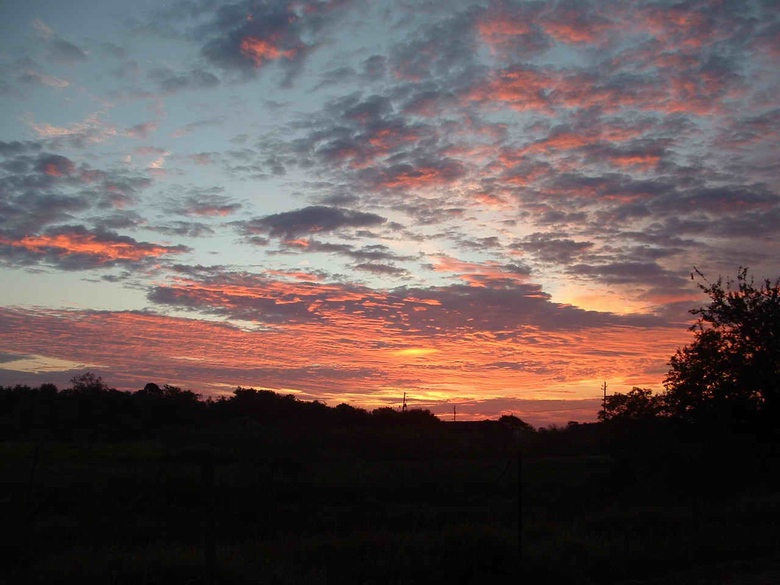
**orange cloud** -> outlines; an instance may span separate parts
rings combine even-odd
[[[534,411],[534,400],[565,401],[545,403],[548,410],[559,404],[561,411],[551,419],[563,423],[576,417],[567,410],[565,400],[596,398],[603,379],[616,391],[630,384],[659,387],[666,360],[688,338],[685,329],[617,327],[586,329],[574,333],[546,331],[530,326],[515,331],[461,333],[443,328],[439,334],[411,339],[402,329],[386,329],[381,322],[364,315],[345,316],[341,321],[331,320],[292,324],[259,330],[241,329],[222,323],[131,312],[91,312],[88,319],[76,311],[26,311],[0,308],[0,318],[10,326],[0,329],[0,348],[76,363],[100,363],[104,377],[118,388],[136,390],[151,380],[179,385],[208,395],[222,393],[239,385],[268,388],[282,392],[295,391],[301,398],[326,400],[331,406],[344,401],[367,408],[397,404],[405,391],[418,405],[444,413],[451,412],[450,402],[528,400],[528,412]],[[105,331],[112,331],[112,344],[105,343]],[[590,412],[579,416],[595,418],[597,403]],[[500,412],[484,410],[482,414],[496,417]]]
[[[432,185],[448,182],[442,180],[443,176],[441,170],[434,167],[418,167],[418,168],[401,171],[389,178],[384,182],[384,186],[392,188],[411,188],[423,186]]]
[[[519,37],[532,33],[532,28],[525,22],[519,19],[503,13],[492,13],[478,22],[477,29],[481,39],[490,47],[492,52],[505,51],[512,47],[515,40]]]
[[[628,167],[637,167],[644,170],[648,170],[658,165],[661,158],[659,155],[647,154],[617,154],[609,156],[610,161],[617,166]]]
[[[297,53],[297,49],[282,49],[275,45],[272,40],[261,39],[257,37],[247,36],[241,40],[240,48],[242,53],[250,58],[255,62],[255,66],[259,67],[268,61],[275,60],[282,58],[291,59],[295,57]]]
[[[19,240],[14,240],[0,237],[0,244],[8,245],[18,248],[22,248],[31,252],[40,253],[53,250],[59,255],[67,255],[82,254],[92,256],[102,263],[117,261],[139,261],[144,259],[182,251],[175,248],[131,241],[100,240],[94,234],[86,233],[66,233],[53,235],[27,236]]]
[[[51,163],[47,163],[44,167],[44,173],[50,176],[59,177],[66,175],[57,164]]]
[[[432,164],[402,165],[388,168],[376,182],[378,187],[412,189],[448,185],[462,176],[465,170],[459,162],[450,159],[437,166]]]
[[[731,81],[725,76],[694,70],[662,69],[655,82],[637,79],[633,84],[609,84],[592,74],[580,73],[565,75],[555,70],[515,67],[497,72],[471,87],[461,98],[465,103],[478,102],[491,109],[503,106],[519,111],[534,111],[553,116],[557,108],[576,109],[598,108],[604,112],[615,113],[627,108],[668,113],[689,113],[699,115],[712,115],[720,110],[724,99],[738,97],[738,93],[728,91]]]
[[[504,15],[491,15],[491,17],[481,20],[477,25],[477,29],[482,38],[487,42],[491,43],[499,41],[502,37],[528,34],[531,30],[527,23],[518,20],[508,19],[504,18]]]
[[[641,10],[641,17],[636,21],[639,27],[654,35],[666,45],[692,49],[699,49],[718,40],[724,36],[723,32],[719,32],[710,19],[706,11],[687,8],[681,5],[677,7],[667,7],[661,8],[649,7]]]
[[[527,282],[529,276],[522,272],[515,272],[506,270],[507,267],[495,262],[478,263],[463,261],[447,256],[439,256],[433,259],[433,269],[438,272],[450,272],[457,273],[458,277],[472,286],[480,287],[493,286],[499,286],[503,283],[513,282],[518,283]]]
[[[559,132],[519,149],[505,150],[500,154],[500,159],[505,165],[509,166],[517,162],[527,154],[542,153],[558,150],[571,150],[592,144],[598,141],[598,136],[588,135],[582,133],[568,132]]]
[[[557,82],[555,74],[551,72],[544,72],[533,69],[516,67],[499,71],[480,85],[473,87],[464,97],[465,101],[492,103],[496,101],[506,103],[510,108],[520,111],[536,110],[551,113],[551,102],[547,92],[552,90]]]
[[[581,20],[576,12],[565,11],[555,13],[549,18],[542,20],[541,25],[545,32],[557,41],[570,44],[597,44],[605,40],[607,32],[613,28],[613,24],[607,21],[596,21],[588,22]]]
[[[387,153],[401,145],[418,141],[422,135],[412,129],[403,129],[381,128],[371,133],[368,140],[371,145],[380,152]]]

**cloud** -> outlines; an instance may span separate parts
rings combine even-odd
[[[408,276],[409,272],[405,269],[388,264],[377,263],[372,262],[355,264],[352,268],[363,272],[367,272],[375,275],[390,276]]]
[[[242,1],[234,4],[221,6],[207,15],[205,22],[192,31],[192,36],[202,42],[200,52],[207,62],[223,70],[239,72],[243,77],[252,77],[256,72],[273,64],[281,66],[285,73],[287,84],[298,71],[303,62],[322,42],[327,28],[351,2],[345,0],[330,2],[315,0],[306,0],[294,2],[287,0],[278,0],[260,4],[249,1]]]
[[[83,62],[87,60],[87,53],[77,46],[70,42],[60,38],[57,38],[50,41],[48,47],[48,55],[50,60],[61,64],[72,65]]]
[[[449,158],[438,160],[421,158],[409,163],[401,163],[361,170],[358,174],[359,180],[374,189],[394,189],[413,190],[419,188],[428,188],[448,185],[463,177],[466,173],[466,169],[462,162]]]
[[[146,139],[156,131],[159,125],[158,121],[149,121],[132,126],[125,131],[126,135],[132,138],[141,139]]]
[[[780,201],[778,188],[777,13],[771,2],[573,1],[402,2],[394,6],[318,0],[206,1],[161,5],[145,32],[164,36],[173,49],[165,63],[143,68],[114,45],[109,56],[62,45],[65,62],[107,68],[92,75],[64,76],[60,64],[26,58],[0,63],[0,91],[10,100],[34,95],[26,121],[33,140],[0,142],[0,254],[5,265],[99,271],[93,279],[138,287],[140,275],[154,267],[157,281],[148,283],[148,304],[157,310],[197,317],[189,320],[137,313],[2,312],[0,351],[83,364],[94,354],[124,381],[162,371],[199,385],[204,380],[292,389],[302,395],[379,406],[408,390],[420,404],[442,405],[458,399],[469,416],[526,408],[525,396],[576,409],[553,417],[584,417],[593,402],[576,402],[602,384],[659,384],[667,357],[684,341],[688,307],[699,300],[687,276],[693,265],[726,275],[741,263],[769,270],[776,266]],[[75,122],[66,115],[78,100],[43,123],[37,104],[49,94],[68,100],[83,87],[102,109]],[[64,39],[38,20],[36,59]],[[193,263],[219,254],[221,266],[185,266],[188,250],[163,241],[168,238],[195,246]],[[105,327],[128,333],[112,352],[99,344]],[[26,331],[56,331],[46,348]],[[151,118],[125,118],[143,104],[154,110]],[[232,232],[244,252],[227,249]]]
[[[578,241],[566,238],[559,238],[552,234],[538,232],[527,236],[520,242],[515,243],[511,247],[533,255],[535,259],[544,262],[566,265],[594,248],[594,242]]]
[[[209,217],[224,217],[235,213],[242,208],[242,205],[221,194],[222,189],[217,188],[209,189],[202,189],[192,188],[189,195],[182,199],[174,198],[164,206],[167,212],[188,216]]]
[[[403,322],[424,322],[426,311],[437,309],[436,299],[427,294],[417,299],[401,288],[395,296],[369,295],[370,300],[382,303],[378,311],[365,303],[342,315],[332,309],[361,299],[368,289],[332,288],[291,275],[277,284],[241,275],[217,277],[218,269],[200,267],[200,278],[185,288],[193,290],[179,301],[209,303],[208,294],[217,302],[249,296],[243,303],[256,302],[256,297],[275,291],[281,300],[294,301],[302,293],[304,301],[330,290],[329,298],[315,309],[323,319],[314,322],[287,320],[270,327],[242,328],[219,322],[169,317],[153,313],[0,309],[0,348],[14,347],[10,353],[41,356],[76,363],[101,363],[100,374],[121,389],[137,389],[150,380],[172,383],[211,394],[226,388],[213,383],[295,390],[315,398],[375,407],[399,398],[398,389],[406,389],[420,402],[438,406],[455,400],[463,404],[484,404],[484,412],[489,412],[490,401],[504,400],[518,411],[518,399],[555,399],[544,407],[548,410],[563,410],[582,390],[577,376],[586,376],[595,388],[604,375],[611,381],[617,372],[628,373],[632,382],[647,379],[646,360],[666,355],[681,339],[678,331],[613,327],[577,330],[576,335],[560,328],[543,333],[530,323],[512,331],[512,324],[492,332],[475,327],[458,330],[429,328],[430,335],[421,336]],[[541,410],[542,402],[526,403],[527,410]],[[436,351],[402,352],[410,347]],[[111,343],[106,343],[105,331],[112,331]],[[564,421],[577,418],[566,411]],[[613,365],[603,365],[607,353]],[[63,384],[73,374],[66,369]]]
[[[332,283],[294,283],[240,272],[199,275],[198,279],[180,280],[170,284],[156,286],[149,294],[149,299],[157,303],[263,323],[327,322],[340,323],[365,320],[366,326],[375,327],[379,325],[417,335],[459,336],[468,331],[512,332],[531,325],[550,331],[614,325],[662,324],[652,315],[621,316],[584,310],[551,302],[550,295],[544,293],[538,285],[527,283],[527,276],[518,268],[504,268],[501,277],[494,277],[480,266],[481,272],[475,272],[474,284],[427,288],[402,287],[388,291],[376,290],[355,285]]]
[[[47,49],[47,56],[50,61],[61,64],[70,65],[86,61],[88,57],[86,52],[74,44],[62,38],[49,26],[40,19],[35,19],[32,24],[37,36],[44,42]]]
[[[386,222],[386,218],[372,213],[356,211],[343,208],[317,205],[307,207],[292,211],[274,214],[243,222],[236,222],[237,226],[244,235],[266,234],[291,240],[301,236],[352,228],[361,228],[379,226]]]
[[[123,59],[126,57],[127,51],[122,47],[110,41],[100,43],[100,48],[103,53],[111,56],[118,59]]]
[[[552,44],[538,21],[539,15],[542,11],[543,5],[539,3],[514,4],[501,2],[491,2],[486,10],[479,14],[476,25],[480,40],[489,46],[493,54],[505,59],[515,56],[525,56],[529,57],[543,52],[550,48]]]
[[[60,223],[72,223],[84,220],[83,215],[90,211],[104,215],[122,209],[137,202],[141,192],[151,184],[149,177],[130,171],[97,169],[85,164],[79,164],[68,157],[48,151],[42,151],[41,141],[24,143],[0,143],[0,234],[16,239],[22,235],[40,233],[45,227]]]
[[[46,139],[51,139],[53,143],[64,141],[73,146],[81,148],[89,144],[101,143],[117,134],[116,128],[102,119],[102,112],[95,112],[82,121],[65,126],[56,126],[46,123],[38,123],[29,115],[26,121],[39,138]]]
[[[362,61],[362,77],[367,80],[372,81],[377,81],[381,79],[386,75],[387,69],[387,58],[382,55],[374,55]]]
[[[472,286],[501,288],[506,287],[513,287],[520,283],[526,283],[531,272],[529,267],[516,264],[500,264],[496,262],[479,263],[463,261],[449,256],[438,256],[433,258],[432,269],[438,272],[449,272],[457,274],[458,278],[468,283]]]
[[[7,158],[31,152],[40,151],[42,148],[42,144],[37,141],[12,141],[10,142],[0,141],[0,156]]]
[[[266,39],[260,38],[249,35],[242,38],[240,44],[241,53],[250,59],[254,62],[255,67],[259,68],[267,62],[283,58],[290,60],[294,59],[296,55],[300,50],[300,47],[284,49],[274,44],[275,38]]]
[[[82,226],[64,226],[49,229],[39,235],[26,235],[20,238],[0,237],[0,257],[13,264],[24,265],[42,263],[66,270],[81,270],[114,266],[118,264],[134,264],[172,254],[179,254],[189,250],[184,246],[165,246],[144,242],[139,242],[127,236],[121,236],[113,232],[90,231]]]
[[[192,238],[198,238],[215,235],[216,231],[212,227],[201,222],[181,221],[173,221],[154,227],[150,228],[164,235],[185,237]]]
[[[174,94],[180,91],[187,90],[197,90],[210,89],[216,87],[221,83],[219,78],[214,74],[203,69],[192,69],[190,72],[178,73],[167,67],[165,68],[155,68],[149,71],[148,76],[157,86],[160,91],[166,94]]]
[[[42,172],[47,175],[55,177],[61,177],[73,174],[75,170],[75,165],[69,158],[60,155],[50,154],[38,158],[38,171]]]
[[[41,39],[45,40],[49,40],[56,36],[55,32],[47,25],[39,19],[35,19],[32,24],[37,34]]]
[[[559,78],[559,74],[552,71],[545,71],[540,68],[529,66],[512,66],[507,68],[493,72],[486,78],[475,82],[468,91],[464,92],[462,99],[467,103],[474,102],[482,104],[489,108],[494,108],[501,104],[505,105],[516,111],[534,111],[542,113],[552,113],[553,93]]]
[[[178,138],[188,135],[200,129],[223,125],[226,119],[224,116],[219,116],[191,122],[175,130],[172,134],[173,137]]]
[[[69,86],[70,82],[64,79],[58,78],[54,76],[46,75],[30,69],[26,69],[19,74],[18,81],[24,84],[53,87],[55,88],[62,89]]]
[[[586,275],[592,276],[596,275],[608,283],[621,284],[639,281],[642,282],[648,282],[658,278],[667,274],[656,262],[612,262],[605,264],[598,265],[576,264],[571,265],[568,270],[573,274]]]
[[[393,74],[399,79],[410,81],[419,81],[433,77],[451,78],[465,73],[476,65],[476,37],[474,27],[476,9],[469,9],[431,24],[425,24],[413,33],[407,41],[398,44],[392,49],[389,62]]]
[[[544,32],[556,41],[561,43],[577,45],[588,44],[604,44],[610,32],[617,26],[608,16],[608,10],[599,10],[599,5],[595,3],[579,3],[572,1],[558,2],[553,10],[542,12],[538,21]]]

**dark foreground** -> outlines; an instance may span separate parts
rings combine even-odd
[[[780,568],[780,499],[771,462],[750,457],[703,461],[700,454],[671,459],[570,447],[588,442],[570,429],[570,438],[536,436],[525,448],[519,477],[516,436],[496,424],[466,429],[444,424],[435,427],[332,430],[325,436],[301,429],[232,426],[208,432],[148,441],[102,443],[9,441],[1,444],[0,503],[6,537],[1,560],[10,583],[270,583],[626,583],[774,583]]]

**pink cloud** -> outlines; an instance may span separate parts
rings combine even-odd
[[[33,254],[53,254],[60,258],[70,256],[89,256],[98,264],[106,264],[118,261],[131,261],[135,262],[174,253],[182,253],[181,247],[172,247],[140,242],[127,238],[112,239],[84,231],[61,231],[60,233],[28,236],[18,239],[0,237],[0,244],[22,249]]]
[[[260,67],[267,62],[283,58],[288,59],[293,59],[298,52],[298,49],[284,49],[277,45],[279,39],[273,38],[264,39],[253,36],[246,36],[241,41],[240,48],[242,53],[254,61],[256,67]]]
[[[580,10],[562,10],[558,9],[546,14],[540,19],[540,23],[545,32],[559,42],[570,44],[605,44],[609,32],[615,28],[615,24],[601,15],[587,14]]]
[[[518,66],[498,71],[493,74],[485,81],[474,85],[462,98],[467,102],[479,102],[489,106],[496,102],[500,102],[517,111],[527,111],[534,110],[552,114],[551,101],[548,94],[557,84],[557,76],[554,72],[538,70]]]
[[[659,387],[658,367],[688,337],[684,329],[595,328],[571,333],[542,332],[533,327],[503,332],[461,333],[444,328],[441,335],[413,339],[398,329],[387,329],[369,313],[344,315],[338,320],[326,311],[327,319],[251,331],[216,322],[129,312],[28,311],[0,308],[0,319],[9,326],[0,329],[0,348],[79,363],[98,363],[106,380],[122,389],[137,390],[150,381],[171,383],[210,395],[226,393],[236,386],[269,388],[284,393],[294,392],[335,405],[344,401],[367,409],[396,403],[405,390],[422,406],[444,413],[451,412],[451,402],[462,402],[464,419],[470,402],[475,415],[497,417],[505,410],[526,413],[548,410],[539,420],[558,422],[595,417],[596,402],[590,411],[583,405],[571,405],[565,401],[592,399],[603,379],[609,380],[610,388],[619,388],[626,381]],[[421,302],[419,316],[436,307]],[[111,342],[106,344],[105,331],[112,331]],[[376,303],[388,302],[379,295]]]

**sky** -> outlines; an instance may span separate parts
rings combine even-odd
[[[229,395],[237,386],[268,389],[308,400],[369,408],[407,404],[463,421],[513,414],[537,426],[596,419],[602,390],[626,392],[636,385],[661,391],[671,355],[692,339],[690,310],[707,302],[690,275],[696,267],[710,280],[735,276],[742,265],[758,279],[780,277],[780,11],[776,0],[623,1],[317,0],[216,1],[4,0],[0,13],[0,385],[54,383],[66,388],[70,378],[90,370],[121,390],[138,390],[148,382],[179,386],[209,396]]]

